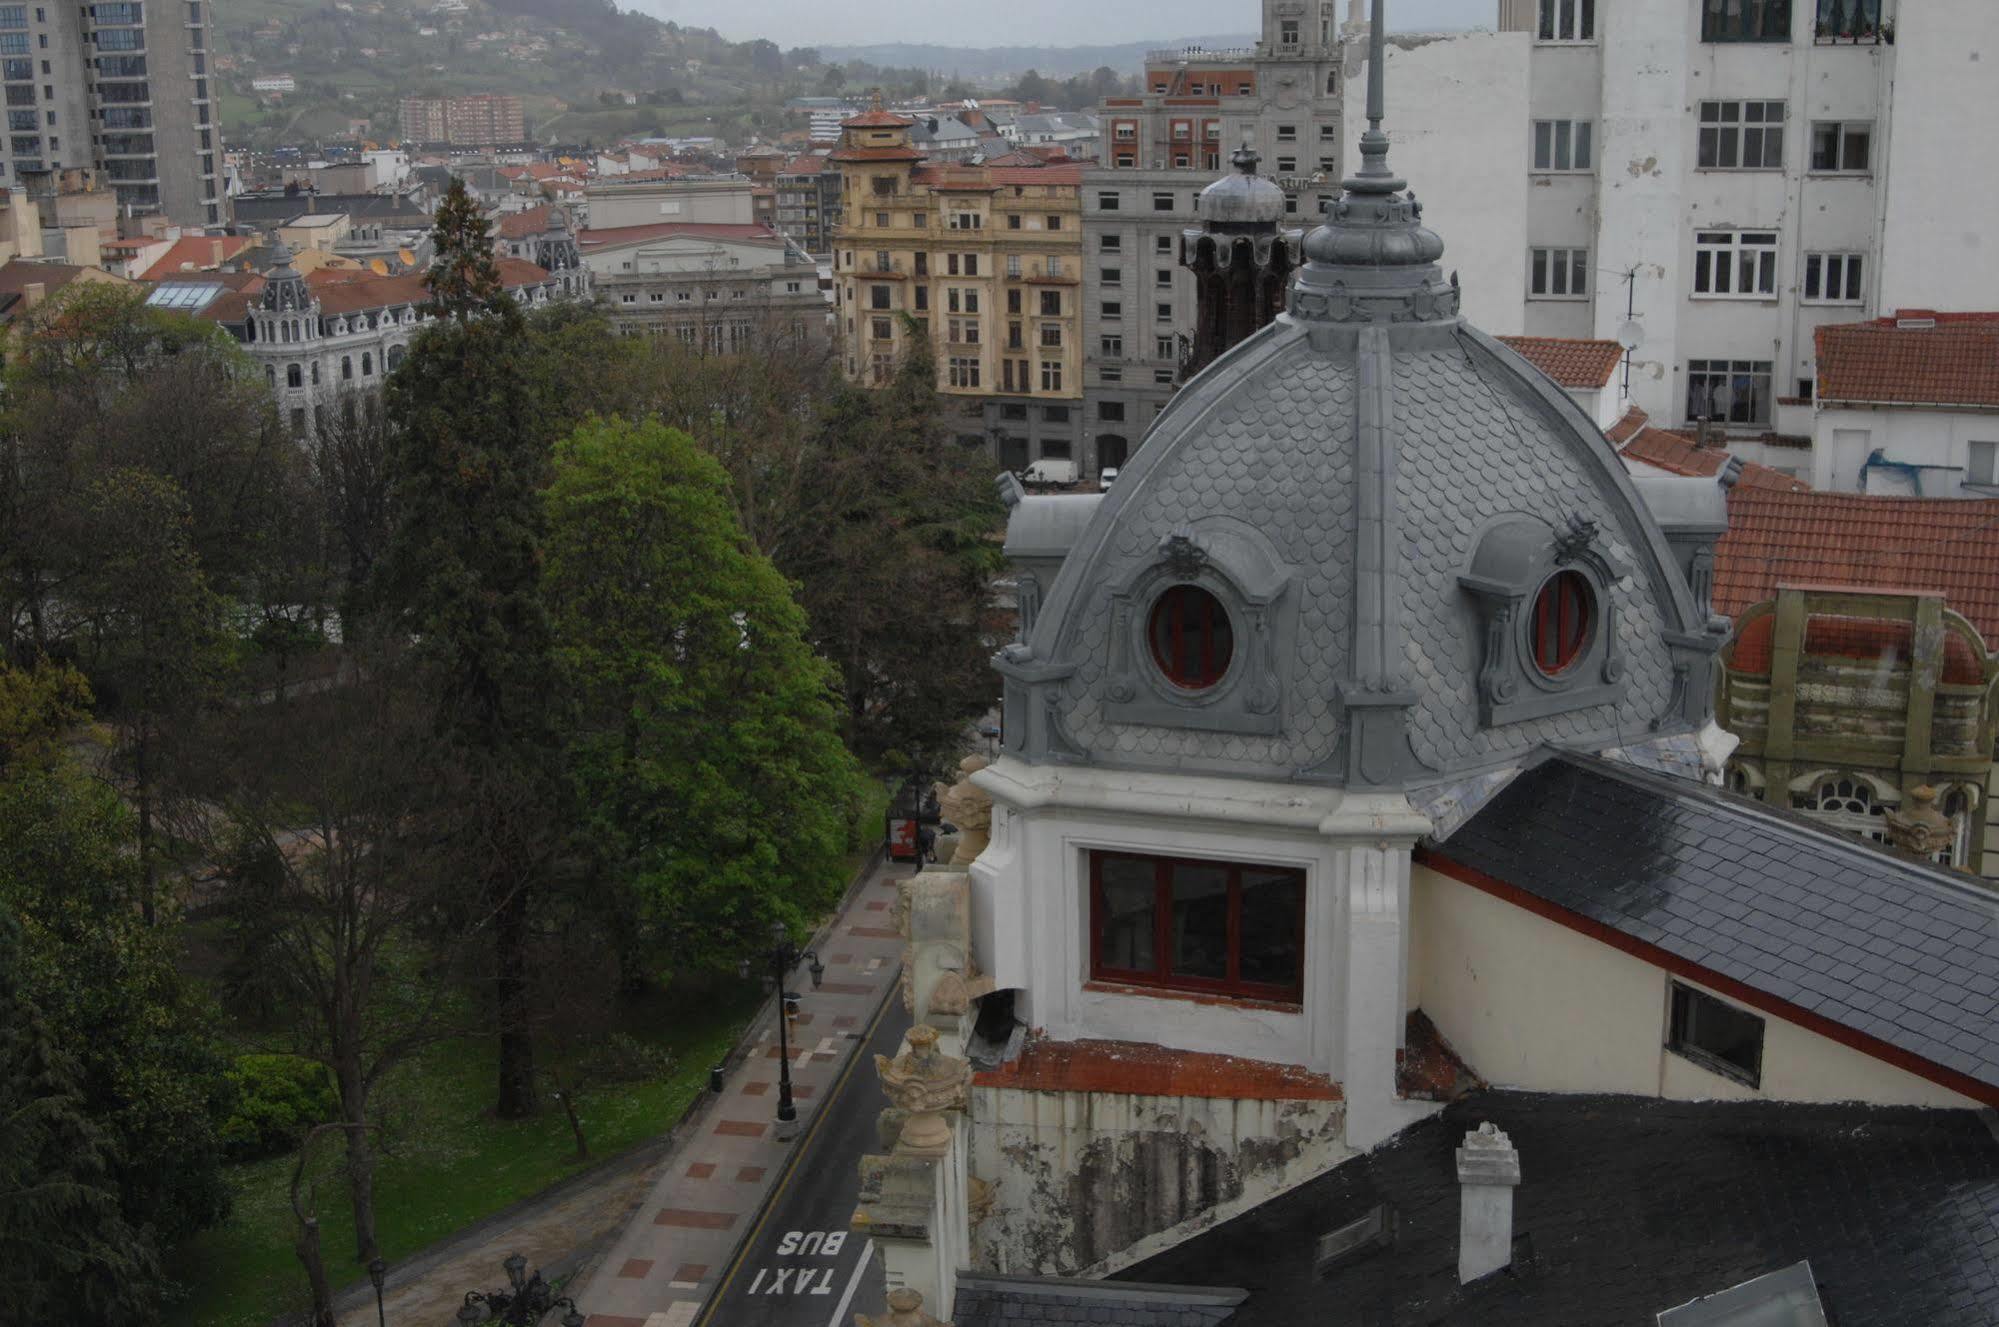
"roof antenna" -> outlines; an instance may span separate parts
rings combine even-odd
[[[1389,140],[1381,126],[1385,115],[1385,37],[1384,0],[1372,0],[1369,46],[1368,90],[1366,111],[1369,127],[1361,137],[1362,166],[1355,176],[1345,182],[1345,188],[1356,193],[1379,194],[1393,193],[1403,188],[1405,182],[1392,176],[1387,164]]]

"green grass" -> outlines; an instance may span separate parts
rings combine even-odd
[[[504,1123],[488,1115],[495,1083],[495,1047],[490,1040],[442,1043],[405,1065],[379,1088],[377,1100],[389,1120],[376,1182],[378,1230],[385,1257],[394,1262],[573,1173],[573,1141],[563,1112],[550,1102],[534,1120]],[[295,1226],[286,1197],[294,1159],[283,1157],[232,1168],[235,1209],[226,1225],[202,1235],[181,1250],[176,1263],[190,1294],[166,1319],[177,1327],[263,1327],[279,1314],[308,1307],[303,1272],[290,1246]],[[670,1075],[656,1081],[579,1091],[579,1107],[594,1158],[607,1158],[670,1128],[705,1085],[707,1071],[732,1046],[763,997],[755,982],[731,985],[697,999],[662,999],[628,1010],[627,1032],[672,1051],[676,1061]],[[337,1141],[322,1135],[316,1150],[320,1218],[329,1273],[338,1287],[359,1277]]]

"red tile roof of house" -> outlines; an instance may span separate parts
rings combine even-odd
[[[1820,402],[1847,402],[1999,408],[1999,313],[1940,314],[1921,310],[1901,310],[1900,321],[1933,320],[1934,326],[1898,326],[1898,318],[1883,318],[1861,323],[1820,326],[1815,334]]]
[[[1757,603],[1773,598],[1780,584],[1849,586],[1869,590],[1938,592],[1990,642],[1999,642],[1999,499],[1954,499],[1788,491],[1740,485],[1729,494],[1729,529],[1717,547],[1714,583],[1715,610],[1732,616]]]
[[[1497,337],[1562,387],[1593,390],[1606,386],[1625,352],[1615,341],[1517,336]]]
[[[766,225],[751,223],[660,222],[628,226],[582,230],[576,235],[579,246],[586,249],[674,236],[736,240],[748,243],[781,244],[783,239]]]
[[[824,172],[828,159],[828,154],[824,152],[810,152],[793,157],[782,169],[781,174],[798,175],[816,175]]]
[[[1808,654],[1835,656],[1864,662],[1883,661],[1905,665],[1912,657],[1913,624],[1905,621],[1813,615],[1806,623],[1805,650]],[[1729,647],[1728,664],[1734,672],[1758,676],[1768,675],[1771,669],[1775,614],[1763,614],[1747,624]],[[1957,632],[1944,632],[1945,657],[1941,680],[1949,684],[1978,685],[1983,681],[1983,666],[1973,646]]]
[[[421,273],[382,277],[368,269],[321,269],[306,274],[304,278],[325,314],[342,314],[428,302],[430,296]],[[242,322],[265,283],[261,276],[218,298],[198,315],[213,321],[227,323]],[[503,285],[511,290],[538,284],[548,279],[548,271],[524,260],[502,257],[496,260]]]
[[[872,128],[905,127],[913,125],[915,121],[913,117],[878,109],[868,111],[841,121],[842,127]]]
[[[1706,477],[1719,475],[1732,459],[1727,449],[1717,446],[1700,446],[1693,434],[1651,426],[1644,411],[1634,405],[1605,435],[1627,459],[1681,476]],[[1809,490],[1809,483],[1768,466],[1744,461],[1741,465],[1735,486],[1796,491]]]
[[[1154,1044],[1095,1040],[1064,1042],[1033,1038],[1014,1061],[973,1075],[978,1086],[1034,1091],[1097,1092],[1147,1096],[1285,1100],[1342,1100],[1341,1088],[1329,1078],[1292,1065],[1264,1062],[1223,1055],[1174,1050]]]
[[[150,281],[160,281],[188,270],[212,270],[252,247],[255,241],[247,236],[197,236],[182,238],[174,243],[139,279]]]
[[[503,215],[500,219],[497,228],[497,233],[501,238],[521,239],[542,234],[549,229],[551,205],[543,204],[520,211]]]

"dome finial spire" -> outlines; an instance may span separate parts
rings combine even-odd
[[[1366,113],[1369,127],[1360,139],[1362,166],[1354,177],[1345,182],[1348,189],[1359,193],[1389,193],[1403,188],[1403,182],[1394,178],[1387,165],[1389,140],[1381,125],[1385,115],[1385,60],[1386,40],[1384,10],[1385,0],[1372,0],[1372,15],[1369,27],[1368,86]]]

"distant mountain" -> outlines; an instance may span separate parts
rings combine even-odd
[[[1254,34],[1232,34],[1142,41],[1115,45],[1077,46],[1015,46],[976,48],[900,43],[851,46],[818,46],[823,60],[844,62],[858,60],[888,68],[918,68],[969,79],[990,80],[1011,79],[1031,69],[1046,77],[1058,79],[1089,73],[1105,65],[1122,75],[1137,72],[1149,51],[1196,46],[1225,48],[1251,46],[1259,39]]]

